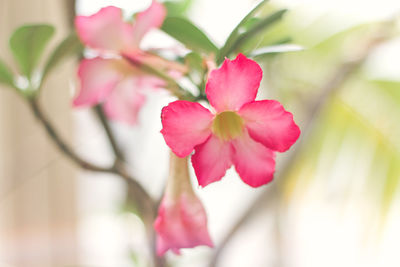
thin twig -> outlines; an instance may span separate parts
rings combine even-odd
[[[123,56],[123,58],[127,60],[132,66],[134,66],[147,73],[155,76],[160,78],[166,82],[167,84],[166,89],[167,89],[174,95],[178,98],[184,100],[188,100],[192,101],[196,99],[196,97],[188,91],[181,87],[181,85],[168,75],[162,71],[161,71],[142,61],[140,61],[132,57],[127,56]]]
[[[69,159],[74,163],[83,169],[90,171],[114,174],[124,178],[128,183],[132,187],[137,199],[140,200],[137,204],[143,206],[140,211],[144,215],[146,215],[145,209],[147,209],[151,206],[155,206],[154,202],[150,196],[142,186],[127,173],[122,169],[117,166],[103,167],[89,162],[83,159],[77,154],[73,150],[63,139],[55,129],[48,118],[43,112],[40,107],[36,98],[27,99],[30,107],[35,116],[45,129],[47,133],[50,138],[54,143],[59,150]],[[154,215],[154,207],[149,209]]]
[[[105,115],[101,105],[94,106],[94,110],[100,122],[103,127],[108,139],[114,153],[115,157],[115,165],[116,165],[126,160],[125,159],[125,158],[117,143],[116,139],[114,135],[107,119]]]
[[[28,100],[31,109],[35,116],[43,126],[50,138],[56,145],[63,154],[65,155],[76,164],[83,169],[91,171],[108,173],[112,173],[113,171],[112,167],[104,167],[96,165],[87,161],[83,159],[72,150],[66,143],[54,128],[48,119],[44,114],[41,109],[36,99],[33,98]]]
[[[115,174],[124,179],[128,185],[128,194],[131,200],[137,205],[138,213],[142,218],[146,226],[150,245],[150,250],[155,267],[165,267],[166,265],[165,258],[157,256],[155,242],[155,232],[152,226],[153,222],[157,215],[158,203],[154,201],[144,188],[132,177],[127,173],[123,164],[118,164],[125,160],[123,155],[118,146],[116,140],[100,106],[96,107],[98,116],[106,133],[115,155],[115,161],[113,166],[106,168],[92,164],[83,159],[72,150],[57,132],[40,108],[40,107],[35,98],[28,99],[31,108],[36,117],[46,130],[46,131],[50,138],[56,145],[60,151],[76,164],[83,169],[96,172],[101,172]],[[64,0],[67,6],[68,25],[73,28],[75,16],[76,16],[75,9],[76,0]]]
[[[333,74],[331,79],[327,83],[323,85],[320,91],[321,92],[315,99],[307,113],[302,129],[302,134],[299,140],[290,153],[286,161],[282,165],[279,173],[277,172],[275,184],[272,185],[261,193],[233,226],[227,234],[222,240],[219,246],[215,250],[213,255],[210,260],[209,267],[216,267],[221,256],[226,246],[232,239],[241,227],[247,223],[260,209],[265,209],[265,204],[272,203],[275,198],[279,197],[280,193],[279,187],[285,177],[287,177],[293,165],[301,154],[301,152],[310,138],[310,134],[315,127],[315,122],[318,118],[320,112],[329,100],[341,87],[345,82],[364,62],[374,47],[388,38],[381,38],[384,36],[380,35],[371,39],[371,40],[354,60],[345,63],[338,67],[337,71]]]

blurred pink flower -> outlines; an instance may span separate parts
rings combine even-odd
[[[165,6],[153,0],[150,7],[137,15],[134,24],[123,21],[121,9],[111,6],[103,8],[92,16],[77,16],[75,22],[76,27],[79,37],[84,44],[98,52],[98,56],[91,59],[83,59],[79,67],[78,74],[81,84],[80,90],[73,102],[73,106],[92,106],[103,102],[106,115],[110,118],[132,124],[136,123],[138,113],[145,100],[142,90],[146,88],[155,88],[165,86],[164,81],[141,71],[139,66],[141,62],[161,62],[156,56],[146,53],[140,49],[139,44],[145,34],[150,30],[161,26],[166,14]],[[131,63],[128,61],[135,61],[136,65]]]
[[[209,76],[206,86],[206,95],[215,112],[211,112],[198,103],[178,100],[163,108],[161,117],[163,128],[161,132],[167,144],[176,155],[180,157],[188,156],[195,150],[191,160],[200,186],[204,186],[220,180],[229,168],[233,165],[241,178],[245,183],[253,187],[264,185],[272,180],[275,169],[275,151],[283,152],[289,149],[296,141],[300,134],[300,130],[293,120],[293,115],[285,110],[279,102],[272,100],[254,101],[262,78],[262,70],[257,63],[239,54],[235,60],[226,59],[221,67],[212,71]]]
[[[159,209],[158,216],[154,224],[154,227],[157,233],[157,254],[162,255],[170,249],[176,254],[180,254],[180,248],[191,248],[202,245],[213,247],[213,243],[209,235],[207,227],[207,218],[206,213],[202,204],[193,191],[190,181],[189,175],[187,158],[180,158],[171,153],[170,168],[170,173],[165,193]]]

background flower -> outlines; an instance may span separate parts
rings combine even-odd
[[[73,102],[74,107],[89,106],[104,103],[104,109],[107,116],[111,119],[122,121],[129,124],[136,124],[138,113],[145,101],[144,89],[159,88],[165,85],[164,81],[141,70],[140,65],[146,62],[153,63],[158,56],[149,55],[140,49],[140,43],[145,34],[154,28],[160,27],[166,14],[165,6],[153,0],[150,7],[144,11],[137,14],[134,23],[125,22],[122,17],[122,10],[116,7],[111,6],[103,8],[95,14],[90,16],[77,16],[75,20],[76,29],[81,40],[84,44],[98,52],[98,57],[83,60],[79,66],[78,75],[81,83],[79,92]],[[131,63],[133,59],[137,59],[137,65]],[[158,62],[166,61],[159,58]]]

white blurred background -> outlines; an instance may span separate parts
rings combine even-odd
[[[21,103],[8,93],[1,90],[0,113],[0,180],[2,188],[0,199],[0,266],[36,267],[51,266],[78,266],[111,267],[146,266],[146,250],[143,226],[137,216],[124,212],[125,184],[113,176],[78,172],[44,140],[37,141],[43,134]],[[280,206],[268,205],[242,227],[224,252],[218,266],[225,267],[253,266],[258,267],[317,267],[322,266],[378,267],[399,267],[398,242],[400,238],[400,201],[397,193],[384,217],[378,210],[379,201],[365,189],[369,172],[385,172],[385,164],[374,166],[376,143],[364,143],[356,134],[346,132],[338,144],[332,141],[318,147],[319,153],[326,155],[312,162],[312,167],[297,167],[291,177],[296,177],[290,185],[290,201],[286,194]],[[396,0],[367,1],[355,0],[272,0],[270,4],[291,10],[287,18],[306,34],[316,37],[307,43],[311,47],[352,26],[400,15],[400,2]],[[148,101],[141,113],[138,127],[130,127],[117,123],[111,124],[130,163],[130,172],[156,197],[160,196],[167,174],[168,150],[161,135],[160,109],[173,99],[162,92],[148,95]],[[57,119],[56,115],[63,107],[69,110],[69,101],[59,103],[51,100],[60,95],[59,83],[74,88],[74,66],[70,63],[68,71],[58,73],[51,83],[54,89],[47,101],[57,127],[64,130],[78,152],[96,163],[112,163],[112,155],[103,132],[90,110],[72,110],[72,117],[65,120]],[[211,235],[217,247],[233,224],[264,189],[253,189],[243,184],[232,168],[223,180],[200,190],[192,172],[193,184],[208,213]],[[257,2],[249,0],[194,0],[188,16],[220,46],[235,26]],[[1,57],[7,57],[6,43],[10,32],[22,22],[42,22],[48,19],[59,24],[60,14],[50,11],[60,2],[48,1],[0,0],[0,14],[5,22],[16,21],[0,24]],[[400,40],[397,38],[376,49],[363,68],[369,78],[400,81]],[[89,15],[108,5],[122,7],[128,16],[147,7],[151,0],[76,0],[76,14]],[[177,266],[207,266],[208,258],[214,251],[204,246],[191,250],[183,250],[182,256],[166,255]],[[145,46],[172,47],[178,44],[160,32],[154,31],[144,41]],[[341,132],[332,132],[326,139],[338,140]],[[12,115],[22,122],[11,129]],[[64,205],[52,207],[54,199],[60,200]],[[370,106],[371,112],[380,113],[379,106]],[[64,26],[57,34],[60,38],[66,31]],[[278,156],[278,165],[286,156]],[[56,255],[61,259],[55,260],[49,255]],[[20,113],[26,113],[24,119],[20,119]],[[376,180],[376,187],[382,186]]]

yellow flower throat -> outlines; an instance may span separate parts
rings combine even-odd
[[[242,134],[244,126],[244,122],[242,118],[235,112],[231,111],[226,111],[218,114],[216,116],[213,121],[212,127],[212,131],[216,136],[225,141],[231,140],[237,137]]]

